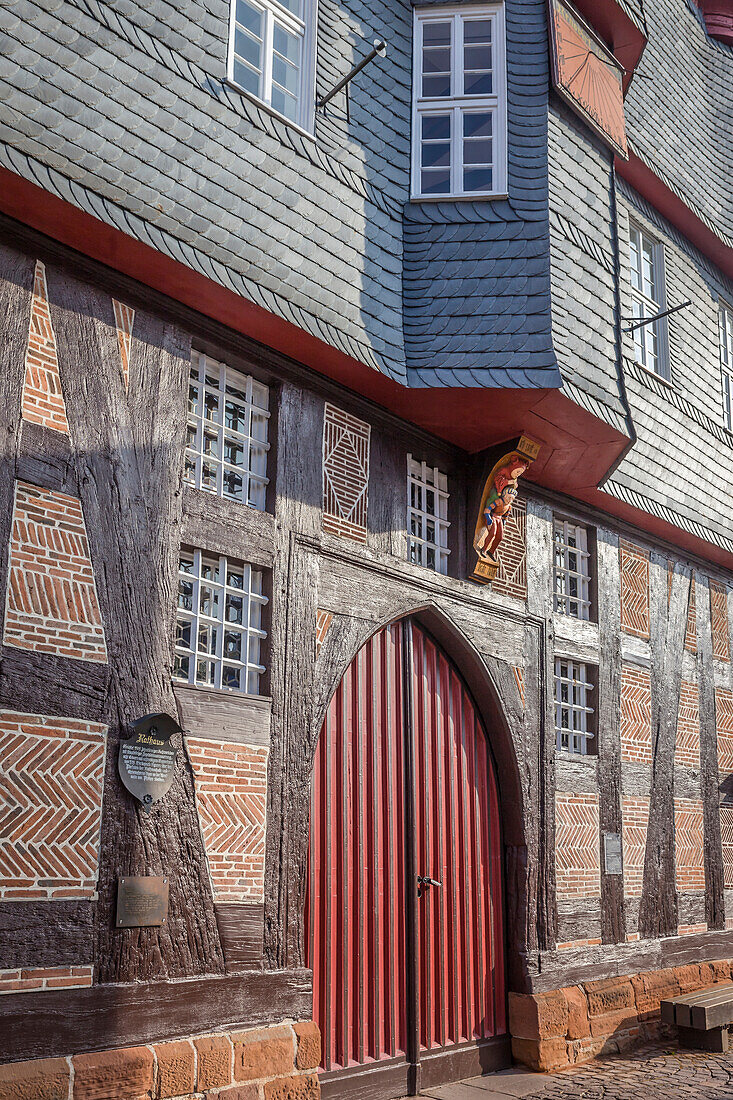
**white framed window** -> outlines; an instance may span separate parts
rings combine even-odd
[[[184,480],[193,486],[262,510],[266,503],[269,405],[269,388],[250,377],[235,371],[201,353],[193,352],[190,372],[187,439],[185,457]]]
[[[733,431],[733,309],[720,302],[719,310],[720,354],[722,381],[723,409],[725,425],[729,431]]]
[[[554,523],[554,606],[556,612],[581,619],[588,620],[590,616],[590,596],[589,592],[590,572],[590,555],[588,549],[587,529],[583,526],[572,522],[555,518]]]
[[[174,677],[192,684],[259,694],[260,679],[265,670],[261,657],[261,645],[267,634],[262,626],[262,611],[268,601],[263,592],[263,573],[249,564],[195,550],[182,550],[180,554],[174,670]]]
[[[314,61],[316,0],[231,0],[230,30],[228,60],[228,80],[240,89],[255,97],[276,113],[307,130],[313,129],[315,105]]]
[[[632,317],[634,321],[655,316],[666,309],[663,245],[651,237],[640,226],[630,222],[630,270]],[[667,380],[669,376],[666,317],[633,329],[633,336],[636,362]]]
[[[424,462],[418,462],[409,454],[407,459],[408,471],[408,557],[411,562],[431,568],[446,575],[449,554],[448,541],[448,505],[447,476],[436,467],[430,467]]]
[[[589,750],[588,742],[594,737],[591,727],[593,708],[588,705],[589,694],[593,689],[593,685],[590,681],[586,664],[564,659],[555,659],[555,713],[556,745],[558,750],[567,751],[575,754],[586,755]]]
[[[415,9],[414,22],[412,157],[412,198],[445,199],[465,197],[488,197],[506,193],[506,91],[504,12],[502,4]]]

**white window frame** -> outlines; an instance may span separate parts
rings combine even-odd
[[[429,568],[446,575],[450,552],[448,545],[448,504],[449,498],[447,476],[437,468],[416,460],[408,453],[407,460],[407,498],[408,512],[407,521],[408,561]],[[429,491],[434,494],[435,510],[429,512],[425,494]],[[413,507],[413,488],[420,491],[422,508]],[[434,565],[427,561],[430,555],[434,555]]]
[[[584,620],[590,619],[590,554],[588,550],[588,535],[586,527],[570,520],[566,520],[555,517],[553,526],[554,608],[557,613]],[[577,595],[572,595],[569,590],[572,581],[577,587]],[[575,546],[570,544],[570,538],[575,538]]]
[[[576,755],[588,755],[588,742],[594,739],[594,733],[589,729],[590,717],[594,712],[594,708],[588,706],[588,697],[594,686],[588,676],[586,664],[566,658],[555,658],[555,716],[556,746],[558,750]],[[562,700],[562,686],[567,684],[569,700]],[[567,724],[565,718],[563,712],[567,712]]]
[[[189,378],[189,407],[187,425],[187,441],[184,464],[184,481],[195,488],[214,493],[228,500],[264,511],[266,503],[268,451],[269,391],[266,385],[201,353],[193,351],[190,371],[198,371],[199,379]],[[246,410],[247,431],[227,427],[225,416],[227,384],[245,394],[244,401],[237,400]],[[242,499],[225,491],[225,472],[242,476]],[[218,400],[218,419],[206,417],[205,391],[216,393]],[[226,442],[241,447],[244,455],[243,463],[228,462],[224,457]],[[264,473],[253,469],[253,455],[263,456]],[[262,424],[264,440],[253,434],[253,422]],[[214,441],[218,455],[205,452],[207,441]],[[212,470],[217,484],[213,488],[206,474]],[[194,404],[193,391],[198,386],[198,412]],[[207,384],[209,376],[218,379],[216,387]]]
[[[666,286],[664,245],[632,217],[629,221],[629,282],[632,307],[632,318],[652,317],[666,310]],[[667,319],[663,317],[652,323],[633,330],[630,335],[634,345],[634,359],[640,366],[666,381],[670,381],[669,341]],[[651,249],[653,268],[654,297],[650,297],[641,290],[634,288],[631,273],[631,242],[634,232],[639,236],[639,255],[643,257],[644,245]],[[656,334],[657,346],[656,362],[652,360],[648,342],[651,333]]]
[[[175,657],[189,660],[188,676],[179,672],[175,663],[173,678],[194,685],[259,695],[260,678],[266,670],[261,660],[261,645],[267,635],[262,626],[262,609],[269,602],[263,591],[263,572],[248,563],[199,550],[182,547],[179,562],[191,562],[188,572],[179,566],[179,578],[176,623]],[[227,657],[224,651],[224,636],[228,631],[241,636],[241,659]],[[242,599],[242,620],[239,624],[226,618],[226,599],[229,594]],[[218,614],[214,615],[202,611],[207,589],[217,593],[219,600]],[[216,632],[213,649],[200,647],[200,632],[207,630]],[[239,675],[239,687],[223,682],[225,669],[237,671]],[[192,587],[190,609],[181,605],[183,583]],[[205,578],[202,571],[206,565],[218,568],[220,581]],[[243,588],[229,585],[229,577],[234,571],[243,575]],[[190,629],[190,645],[186,645],[181,639],[179,626]],[[209,665],[206,675],[201,675],[201,663]]]
[[[720,300],[719,305],[719,323],[721,372],[724,422],[728,431],[733,431],[733,307]]]
[[[262,95],[256,94],[238,84],[234,75],[235,56],[236,0],[230,0],[230,12],[227,63],[227,81],[239,92],[256,102],[278,118],[310,135],[314,133],[315,117],[315,76],[317,9],[317,0],[302,0],[302,17],[297,17],[277,0],[248,0],[251,6],[261,11],[264,19],[263,50],[263,61],[260,90]],[[272,72],[274,27],[276,23],[301,38],[301,77],[296,119],[291,119],[272,106]]]
[[[421,201],[475,200],[507,196],[507,105],[505,24],[504,3],[481,5],[421,7],[414,8],[413,50],[412,172],[411,199]],[[451,113],[451,187],[449,193],[434,195],[423,194],[421,190],[421,120],[424,115]],[[494,119],[492,138],[493,166],[492,187],[491,191],[464,191],[462,184],[463,159],[462,154],[463,130],[462,115],[478,111],[491,111]],[[494,91],[490,96],[463,96],[463,66],[457,63],[463,55],[463,19],[477,16],[492,19],[492,69]],[[453,20],[452,59],[452,96],[439,98],[424,98],[421,93],[423,27],[430,22],[441,22]]]

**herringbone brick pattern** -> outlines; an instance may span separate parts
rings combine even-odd
[[[676,798],[674,802],[675,808],[675,838],[676,884],[679,892],[705,890],[703,847],[703,805],[701,799]]]
[[[724,888],[733,890],[733,805],[723,804],[720,808],[720,815],[722,842],[724,877]]]
[[[6,645],[95,662],[107,662],[106,646],[81,504],[77,498],[17,481],[15,488],[15,502],[11,537],[6,616],[3,641]]]
[[[649,813],[649,799],[642,797],[622,798],[622,826],[624,893],[626,897],[640,897],[642,892],[644,866]]]
[[[330,612],[318,609],[316,619],[316,655],[320,650],[322,646],[332,622],[333,617]]]
[[[626,664],[622,667],[621,690],[621,717],[620,721],[621,755],[622,760],[639,763],[652,763],[651,724],[651,682],[649,670],[634,665]]]
[[[66,718],[0,710],[0,896],[4,898],[82,898],[94,895],[97,879],[106,730],[104,725]]]
[[[599,805],[597,795],[579,795],[567,793],[556,793],[556,868],[558,897],[600,897]]]
[[[57,988],[77,988],[91,985],[93,980],[93,966],[76,966],[74,967],[58,967],[27,969],[0,970],[0,994],[18,993]]]
[[[516,666],[513,668],[515,679],[523,708],[525,705],[525,692],[524,669]]]
[[[323,530],[333,534],[366,543],[367,501],[369,470],[370,426],[328,403],[325,407],[323,447]]]
[[[505,525],[503,538],[498,552],[499,568],[492,585],[493,592],[524,599],[527,595],[526,564],[526,500],[517,498]]]
[[[36,261],[29,333],[25,364],[25,372],[22,405],[22,415],[24,419],[67,434],[69,430],[59,371],[56,343],[49,310],[45,268],[44,263]]]
[[[135,310],[113,298],[113,303],[122,371],[126,390],[129,386],[129,369],[132,331],[134,322]]]
[[[696,603],[695,580],[694,575],[691,578],[685,641],[685,648],[693,654],[697,652],[696,621]]]
[[[711,616],[713,648],[713,656],[717,659],[724,661],[730,661],[728,610],[728,601],[727,588],[721,584],[710,580],[710,594]]]
[[[698,684],[693,681],[682,680],[679,705],[675,751],[675,764],[688,767],[699,768],[700,764],[700,733]]]
[[[715,703],[718,761],[719,773],[721,779],[733,773],[733,691],[725,688],[715,688]]]
[[[187,743],[195,779],[196,796],[215,898],[221,901],[261,901],[264,893],[264,875],[267,748],[221,742],[189,737]]]
[[[622,538],[620,544],[621,592],[621,626],[624,631],[637,637],[646,638],[650,637],[649,616],[649,552]]]

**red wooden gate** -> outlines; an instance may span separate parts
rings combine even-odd
[[[348,1077],[357,1092],[369,1072],[369,1097],[395,1096],[508,1061],[505,1020],[501,851],[497,784],[486,735],[468,691],[450,661],[422,629],[410,620],[389,626],[373,636],[353,660],[330,703],[316,753],[312,794],[308,902],[308,964],[314,972],[314,1016],[323,1034],[323,1095],[348,1096]],[[418,876],[435,882],[419,884]]]

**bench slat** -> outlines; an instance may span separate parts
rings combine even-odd
[[[662,1018],[667,1023],[674,1023],[681,1027],[705,1030],[721,1027],[733,1023],[733,982],[710,987],[673,998],[668,998],[660,1003]]]

